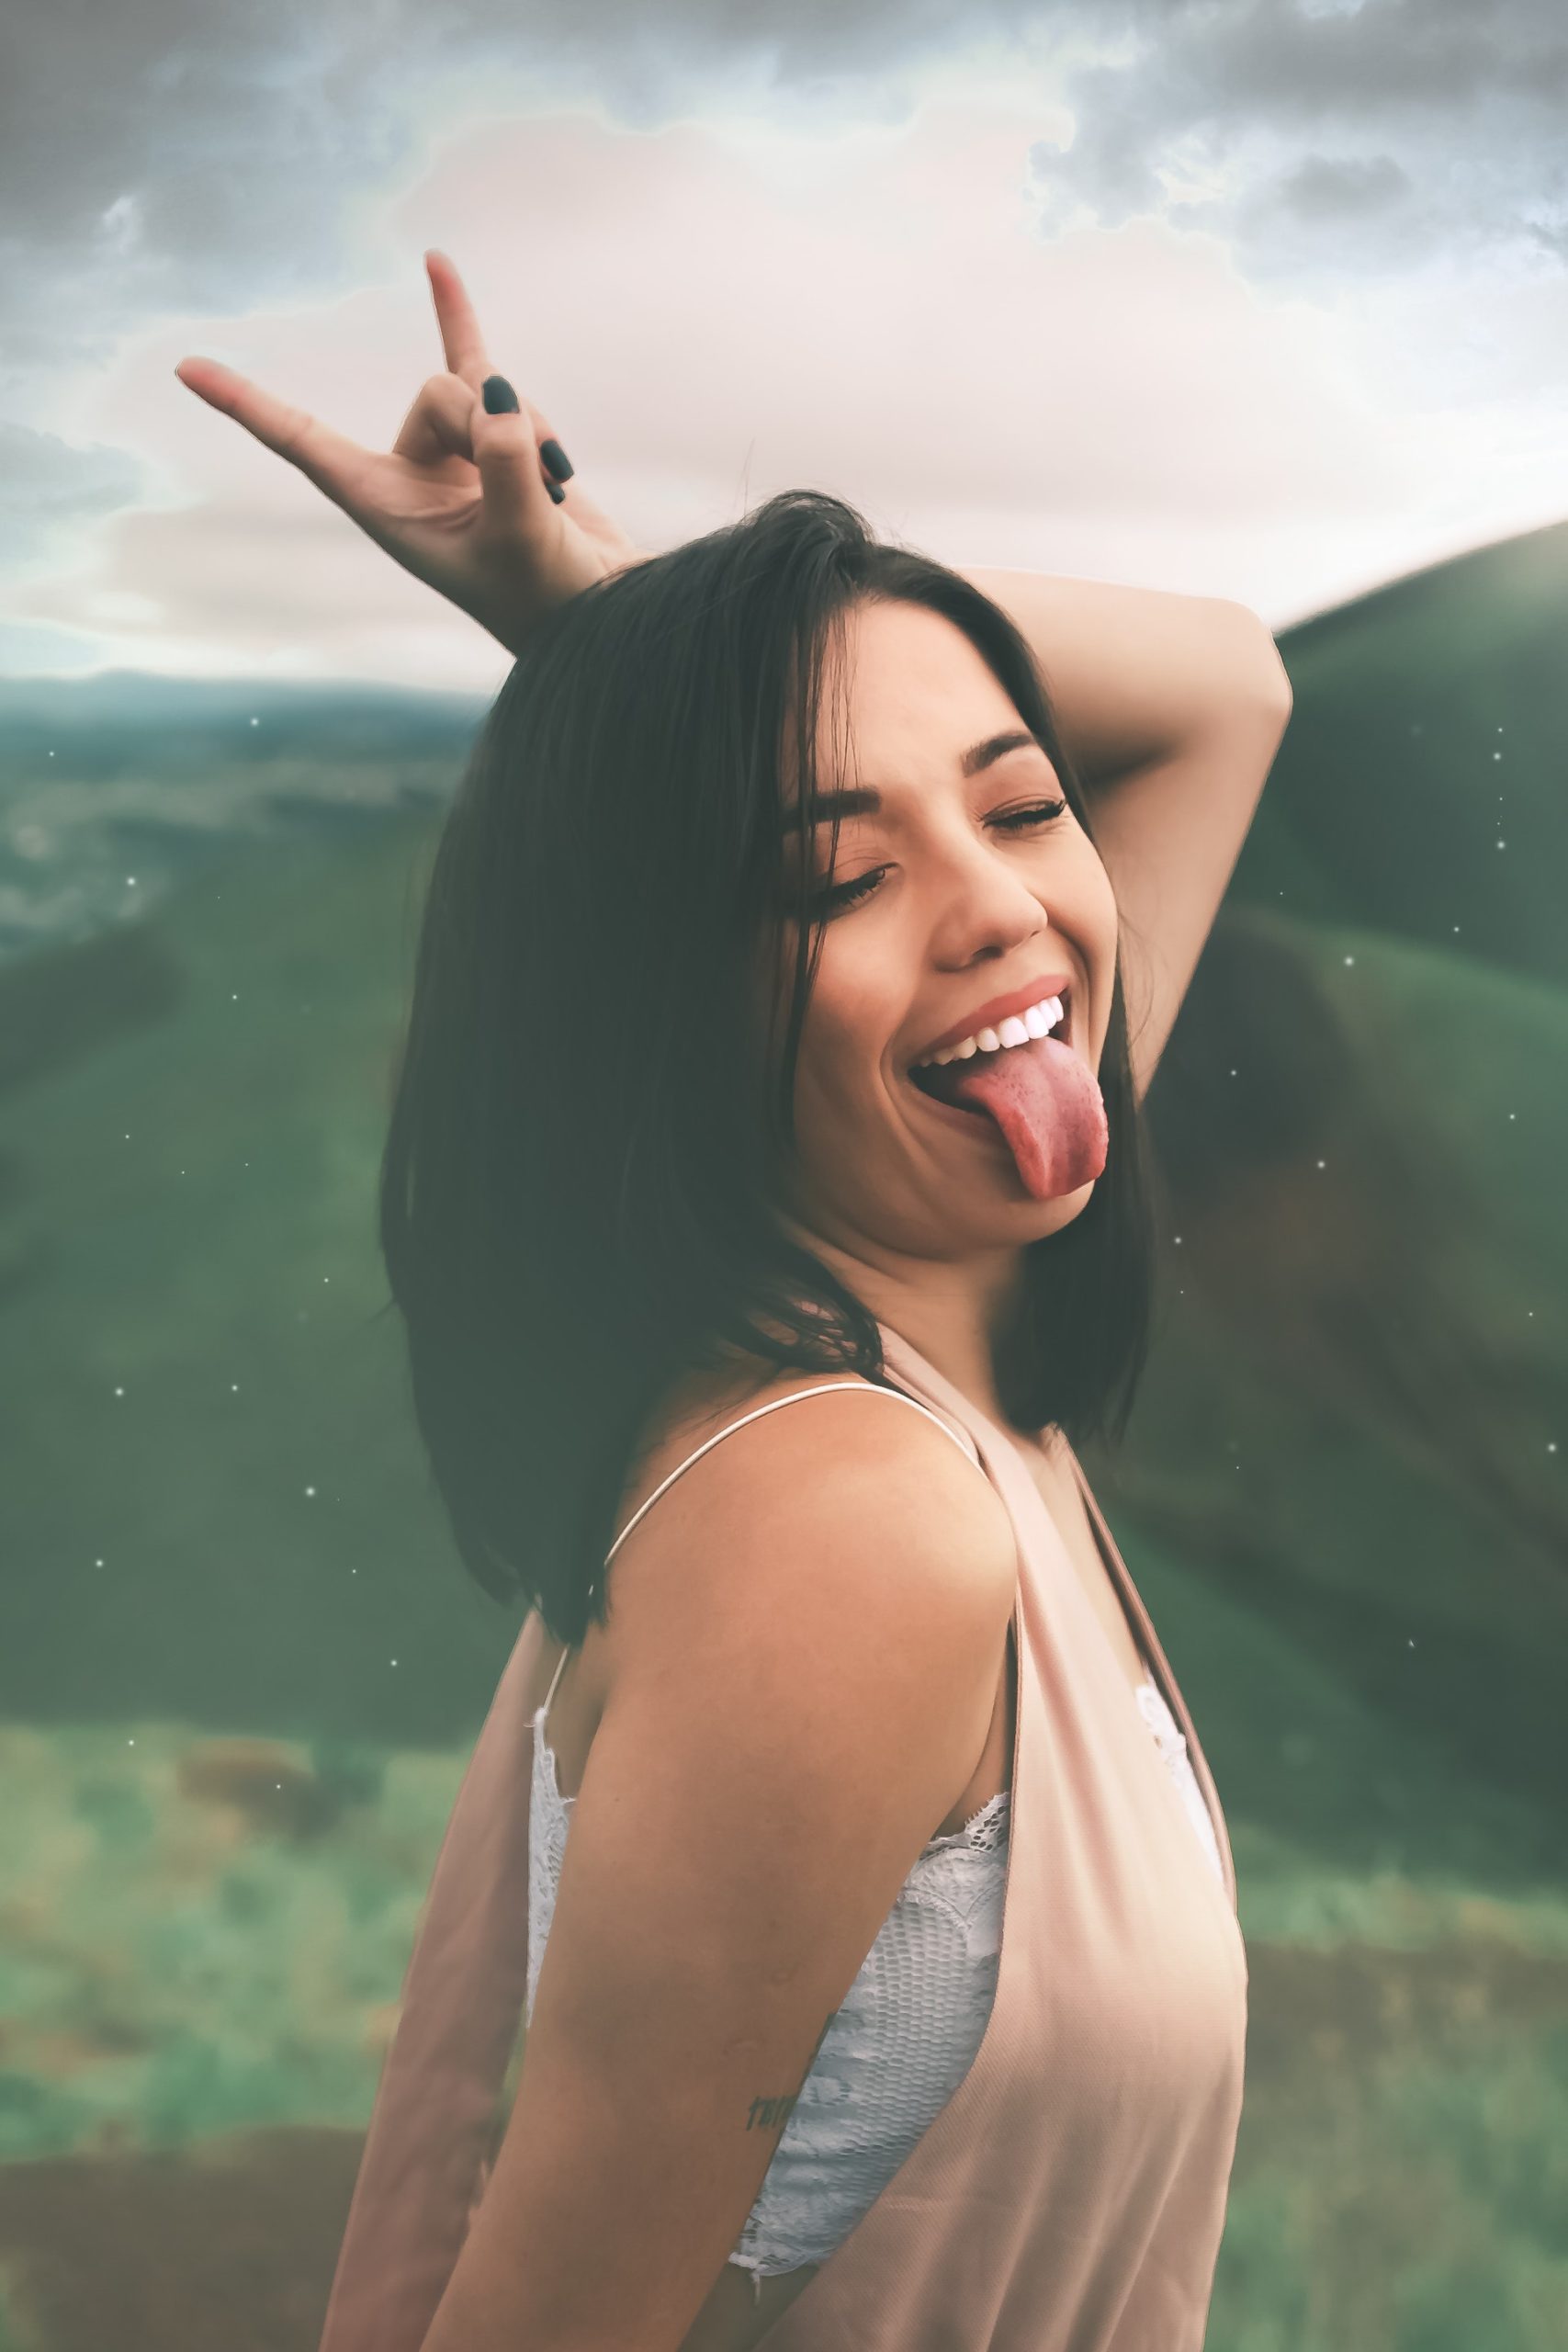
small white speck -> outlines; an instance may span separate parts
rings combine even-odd
[[[1495,845],[1499,850],[1506,849],[1506,842],[1502,839],[1498,839]]]
[[[1344,959],[1344,962],[1347,967],[1351,967],[1354,963],[1354,956],[1350,955],[1347,955]]]
[[[1552,1441],[1547,1442],[1547,1451],[1551,1453],[1554,1453],[1558,1449],[1557,1442]]]
[[[308,1486],[303,1491],[307,1497],[313,1498],[316,1491],[313,1486]]]
[[[1325,1168],[1325,1160],[1319,1159],[1316,1163],[1317,1168],[1321,1170]]]
[[[116,1386],[114,1393],[117,1396],[122,1396],[125,1392],[123,1386]]]
[[[259,725],[259,718],[255,716],[252,716],[249,722],[252,727],[255,727]]]

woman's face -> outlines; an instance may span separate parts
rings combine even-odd
[[[860,1263],[886,1267],[906,1260],[956,1261],[1005,1254],[1072,1221],[1092,1195],[1094,1176],[1036,1198],[995,1120],[933,1103],[908,1074],[937,1042],[975,1031],[985,1007],[1020,992],[1031,1003],[1066,980],[1066,1020],[1054,1034],[1087,1068],[1054,1066],[1066,1096],[1099,1101],[1093,1080],[1109,1023],[1115,970],[1117,908],[1106,868],[1066,803],[1056,771],[979,652],[961,629],[923,605],[872,601],[846,615],[847,678],[831,663],[825,680],[816,772],[821,791],[870,788],[881,806],[842,815],[833,892],[802,1039],[795,1098],[796,1155],[785,1176],[785,1217]],[[812,876],[825,876],[831,832],[827,821],[789,837]],[[1000,734],[1025,734],[1025,741],[965,774],[965,755]],[[787,989],[795,946],[792,922],[778,925],[776,978]],[[846,697],[852,771],[846,775],[842,696]],[[1073,1166],[1101,1167],[1086,1144]]]

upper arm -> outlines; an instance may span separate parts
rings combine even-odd
[[[1096,779],[1089,796],[1089,823],[1115,894],[1122,933],[1122,972],[1135,1095],[1143,1099],[1166,1045],[1242,848],[1291,712],[1292,689],[1275,654],[1258,662],[1256,684],[1237,687],[1178,749],[1106,780]],[[1273,644],[1262,622],[1240,606],[1234,608],[1258,631],[1266,655]]]
[[[988,1480],[942,1432],[901,1405],[820,1396],[738,1431],[684,1475],[617,1556],[617,1663],[576,1802],[513,2112],[486,2193],[426,2342],[425,2352],[675,2351],[725,2266],[831,2014],[853,1981],[915,1859],[971,1775],[988,1732],[1017,1566],[1010,1521]],[[828,1414],[859,1414],[854,1446],[823,1444]]]

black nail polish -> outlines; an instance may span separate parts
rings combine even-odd
[[[547,481],[546,486],[554,503],[564,503],[566,492],[555,481]]]
[[[575,469],[558,440],[551,437],[540,442],[539,452],[544,464],[559,482],[570,479]]]
[[[481,389],[484,410],[489,413],[517,413],[521,406],[516,393],[507,379],[500,374],[493,374],[485,379]]]

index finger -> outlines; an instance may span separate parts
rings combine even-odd
[[[446,254],[434,248],[427,251],[424,257],[448,372],[462,378],[476,391],[491,369],[484,339],[472,305],[456,266]]]
[[[195,356],[182,360],[175,370],[178,379],[217,410],[233,418],[263,444],[289,461],[328,496],[340,503],[356,468],[367,462],[369,452],[304,411],[283,401],[224,364]]]

